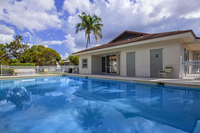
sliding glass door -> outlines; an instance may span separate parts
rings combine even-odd
[[[102,73],[116,73],[117,71],[117,61],[116,57],[118,56],[115,55],[109,55],[101,57],[102,63]]]
[[[105,73],[106,71],[106,57],[101,57],[102,67],[101,65],[102,69],[102,73]]]
[[[189,61],[189,49],[188,51],[185,47],[184,49],[184,61]],[[184,67],[185,75],[188,74],[189,74],[189,66],[186,66]]]

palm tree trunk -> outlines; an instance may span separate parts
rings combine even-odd
[[[89,40],[89,45],[90,43],[90,33],[88,34],[89,38],[88,36]]]
[[[86,48],[87,50],[88,42],[88,38],[87,36]]]
[[[87,36],[86,48],[87,50],[89,40]]]
[[[90,33],[88,33],[87,41],[86,45],[86,49],[87,49],[89,44],[90,44]]]

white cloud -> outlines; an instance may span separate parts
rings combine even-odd
[[[63,9],[68,11],[70,14],[74,14],[77,12],[77,8],[79,10],[89,11],[89,10],[92,5],[89,0],[65,0],[63,4]]]
[[[97,44],[92,34],[91,36],[91,44],[89,47],[107,43],[115,37],[125,30],[139,31],[144,32],[152,33],[157,32],[162,32],[174,30],[178,30],[193,29],[196,34],[200,34],[200,29],[199,25],[200,17],[199,11],[200,0],[194,0],[191,2],[184,0],[175,0],[177,1],[169,0],[122,0],[95,0],[91,3],[90,0],[65,0],[63,3],[62,9],[59,13],[55,6],[55,0],[25,0],[21,1],[11,0],[2,0],[0,6],[0,21],[16,26],[16,28],[22,30],[26,29],[30,31],[24,33],[24,36],[29,37],[29,43],[39,45],[37,44],[41,44],[46,46],[53,45],[58,45],[65,44],[66,48],[67,48],[66,53],[70,54],[79,50],[85,49],[86,41],[85,35],[83,31],[75,35],[75,25],[80,21],[77,15],[84,11],[93,15],[94,13],[101,17],[104,25],[103,30],[103,39],[98,39]],[[34,31],[42,31],[51,28],[58,29],[62,29],[66,33],[65,40],[49,40],[43,41],[38,37],[36,35]],[[0,38],[0,42],[5,42],[14,39],[10,36],[15,33],[13,29],[4,25],[0,27],[5,29],[2,32],[0,29],[0,34],[6,38]],[[47,36],[51,34],[50,39],[56,33],[47,33]],[[63,11],[67,12],[72,16],[65,15]]]
[[[200,9],[198,10],[194,11],[196,12],[189,13],[185,15],[181,15],[180,18],[193,19],[195,19],[200,18]]]
[[[67,39],[60,41],[56,40],[50,41],[44,41],[37,44],[41,44],[44,45],[48,47],[50,45],[58,45],[65,44],[65,47],[66,51],[65,55],[61,55],[62,59],[64,59],[68,58],[68,56],[74,52],[76,52],[82,49],[78,48],[77,49],[75,42],[74,43],[75,38],[72,37],[71,34],[69,34],[64,37]]]
[[[63,54],[65,55],[60,55],[62,59],[66,59],[70,56],[69,55],[68,53]]]
[[[5,25],[1,25],[0,23],[0,43],[2,44],[9,43],[14,40],[13,35],[15,35],[15,32],[12,27],[9,27]]]
[[[31,39],[30,38],[31,44],[30,46],[35,45],[44,45],[45,47],[49,47],[51,45],[59,45],[63,44],[66,46],[62,48],[67,50],[66,51],[65,55],[61,55],[62,58],[65,59],[72,53],[81,50],[80,48],[77,48],[75,42],[74,43],[75,38],[72,37],[71,34],[65,35],[65,39],[63,40],[57,40],[45,41],[41,41],[43,40],[39,38],[30,34],[29,32],[26,32],[22,35],[25,35],[27,37],[29,36]]]
[[[13,35],[10,35],[0,34],[0,43],[2,44],[9,43],[14,40]]]
[[[1,1],[0,8],[2,9],[0,12],[0,20],[5,22],[16,26],[19,30],[27,29],[31,31],[36,30],[36,31],[40,31],[44,30],[48,28],[60,28],[61,26],[61,21],[58,17],[58,15],[56,11],[56,8],[54,4],[54,0],[25,0],[21,1],[11,0],[7,0],[5,1]]]
[[[79,51],[80,49],[76,47],[75,41],[74,43],[75,38],[72,37],[71,34],[69,34],[65,36],[66,40],[63,40],[63,42],[68,50],[68,53],[71,54],[71,53]]]
[[[98,42],[96,43],[94,38],[95,37],[91,36],[91,44],[89,47],[95,46],[99,44],[103,44],[107,43],[115,37],[125,30],[144,32],[150,33],[170,31],[178,30],[193,29],[196,34],[200,34],[200,30],[199,23],[200,19],[199,8],[200,2],[199,0],[195,0],[192,2],[180,0],[172,1],[174,0],[138,0],[134,1],[126,0],[108,0],[108,2],[101,0],[94,0],[92,4],[89,0],[84,1],[80,0],[65,0],[63,7],[63,10],[65,10],[72,14],[67,20],[64,25],[67,25],[67,29],[63,31],[71,34],[71,38],[75,38],[74,42],[76,49],[85,49],[86,41],[85,35],[83,31],[75,35],[75,27],[76,23],[80,22],[80,21],[77,15],[84,11],[91,14],[96,14],[102,18],[102,23],[104,24],[103,31],[103,39],[98,39]],[[72,45],[68,47],[72,47]]]
[[[9,35],[15,35],[15,31],[12,29],[14,28],[8,27],[5,25],[0,25],[0,34]]]
[[[28,43],[26,44],[30,47],[34,46],[32,45],[34,44]]]
[[[59,45],[63,43],[63,41],[44,41],[40,43],[42,44],[40,45],[48,45],[46,46],[51,45]]]

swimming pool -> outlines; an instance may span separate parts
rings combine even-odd
[[[183,133],[188,132],[200,133],[200,91],[197,89],[188,89],[183,87],[163,86],[144,84],[138,84],[126,82],[107,80],[73,77],[51,77],[47,78],[43,78],[8,80],[0,81],[0,132],[3,133],[60,133],[139,133]]]

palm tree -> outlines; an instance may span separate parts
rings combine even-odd
[[[77,119],[78,117],[79,123],[80,121],[82,128],[83,126],[83,129],[87,130],[88,128],[93,129],[97,129],[95,128],[102,124],[102,121],[104,117],[103,118],[103,114],[101,108],[102,107],[95,106],[97,107],[92,107],[91,103],[89,100],[88,103],[86,106],[85,111],[84,109],[80,110],[78,110],[78,114],[79,112]]]
[[[100,28],[104,25],[101,23],[100,23],[102,19],[96,15],[94,14],[92,17],[90,14],[88,15],[84,12],[82,12],[82,15],[78,15],[79,19],[80,17],[81,23],[77,23],[76,25],[76,29],[75,33],[79,33],[77,32],[84,30],[85,32],[85,37],[87,37],[86,49],[88,48],[88,44],[90,44],[90,35],[92,31],[95,37],[96,43],[98,39],[97,36],[98,36],[102,39],[103,37],[101,33],[102,33],[102,29]]]

